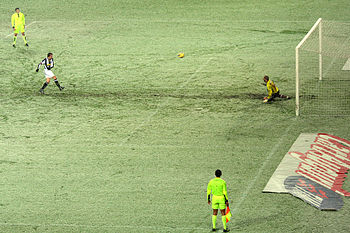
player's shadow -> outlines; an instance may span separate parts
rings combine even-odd
[[[230,95],[226,97],[229,99],[256,99],[260,100],[264,98],[265,95],[264,94],[254,93],[242,93],[244,94]]]
[[[247,99],[262,100],[264,96],[263,94],[251,93],[246,93],[233,95],[229,95],[217,93],[199,94],[198,95],[171,93],[155,93],[151,91],[141,93],[140,91],[130,92],[131,91],[111,92],[105,92],[101,93],[97,92],[85,92],[70,90],[67,89],[62,92],[54,91],[46,92],[48,96],[60,98],[64,99],[67,98],[85,98],[89,97],[96,98],[115,98],[122,99],[126,98],[129,99],[134,97],[137,98],[143,97],[146,98],[164,98],[187,99],[211,99],[215,100],[226,99],[238,99],[245,100]],[[41,95],[38,92],[37,95]]]
[[[167,94],[154,94],[154,96],[159,97],[169,97],[181,99],[212,99],[216,100],[225,99],[239,99],[243,100],[250,99],[263,99],[264,95],[263,94],[251,93],[246,93],[231,95],[216,93],[212,93],[205,94],[195,95],[175,94],[169,93]]]
[[[141,99],[139,98],[150,99],[154,98],[156,99],[167,98],[195,100],[223,100],[236,99],[241,101],[248,100],[253,100],[262,101],[265,95],[257,93],[244,93],[232,95],[222,93],[209,93],[193,95],[194,94],[181,94],[172,92],[164,93],[156,93],[151,90],[144,92],[138,90],[130,91],[126,90],[113,92],[88,92],[72,90],[67,87],[64,91],[60,92],[56,90],[51,90],[47,91],[45,95],[63,100],[76,100],[84,98],[94,98],[121,99],[119,100],[128,99]],[[275,98],[272,102],[291,100],[289,99],[284,98]],[[41,95],[39,92],[35,95]]]

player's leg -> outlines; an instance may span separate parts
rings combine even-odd
[[[28,46],[29,46],[26,39],[25,33],[26,32],[22,31],[22,37],[25,45]]]
[[[16,45],[17,37],[18,33],[15,32],[14,34],[13,43],[13,47],[17,46]]]
[[[216,231],[216,223],[218,211],[218,209],[213,209],[212,222],[212,226],[213,226],[212,230],[215,231]]]
[[[50,82],[50,77],[46,77],[46,81],[43,85],[41,89],[38,91],[42,94],[44,94],[44,90],[48,85]]]
[[[220,210],[222,217],[222,221],[224,229],[223,232],[227,232],[231,231],[227,228],[226,222],[225,207],[223,208],[225,209],[221,209],[223,206],[221,206],[220,209]]]
[[[229,229],[227,228],[226,221],[226,216],[225,212],[226,206],[225,199],[224,199],[220,202],[219,206],[222,218],[223,228],[224,226],[224,232],[229,232]]]
[[[279,97],[279,98],[283,98],[290,99],[290,97],[285,95],[279,94],[279,93],[278,91]]]
[[[212,207],[213,211],[212,220],[212,231],[216,231],[216,223],[219,206],[219,204],[217,199],[214,195],[212,198]]]
[[[64,88],[64,87],[60,85],[58,81],[56,76],[53,76],[54,81],[56,85],[59,89],[61,92]]]
[[[271,97],[268,99],[267,98],[267,102],[271,102],[272,101],[277,97],[279,97],[279,92],[275,93],[273,93]]]
[[[266,99],[266,102],[270,102],[274,100],[275,97],[273,96],[268,99]]]
[[[273,101],[276,96],[277,95],[273,94],[272,95],[270,98],[266,97],[264,97],[264,101],[263,102],[265,103]]]
[[[25,45],[28,46],[28,45],[25,34],[25,30],[24,25],[20,26],[19,26],[17,30],[19,31],[17,32],[22,34],[22,36],[23,40]]]
[[[275,97],[284,98],[288,99],[291,97],[284,95],[280,94],[280,91],[278,91],[275,95]]]

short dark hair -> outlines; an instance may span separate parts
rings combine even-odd
[[[19,8],[15,8],[15,11],[20,10]]]
[[[221,170],[217,169],[215,172],[215,176],[217,177],[221,177],[222,174]]]
[[[266,74],[264,77],[264,79],[269,80],[269,78]]]
[[[48,57],[54,54],[51,53],[48,53],[47,56]]]

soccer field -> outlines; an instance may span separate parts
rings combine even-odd
[[[344,198],[344,207],[337,212],[321,211],[288,194],[265,194],[262,190],[283,157],[300,133],[325,132],[350,140],[350,117],[295,117],[295,47],[319,17],[337,21],[350,21],[350,8],[348,0],[319,1],[246,1],[220,0],[216,1],[154,0],[47,1],[39,0],[16,1],[2,0],[0,18],[0,232],[210,232],[212,211],[206,200],[206,186],[217,168],[221,169],[228,186],[228,196],[233,216],[228,226],[232,232],[350,232],[350,198]],[[35,73],[36,65],[51,51],[55,60],[54,72],[65,89],[61,93],[52,81],[45,91],[46,95],[40,95],[39,90],[45,80],[42,71]],[[15,7],[19,7],[26,16],[28,48],[24,46],[20,35],[17,41],[17,48],[13,48],[10,19]],[[269,75],[285,95],[293,96],[291,100],[280,100],[264,105],[261,99],[267,94],[262,79],[265,74]],[[350,179],[345,182],[344,189],[350,190]],[[183,59],[176,57],[179,52],[186,53]],[[222,226],[219,216],[217,224],[220,233]]]

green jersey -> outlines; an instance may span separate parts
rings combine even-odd
[[[217,177],[213,179],[208,183],[207,190],[207,196],[211,195],[209,194],[211,193],[215,196],[225,196],[226,199],[227,195],[227,191],[226,182],[222,179]]]

